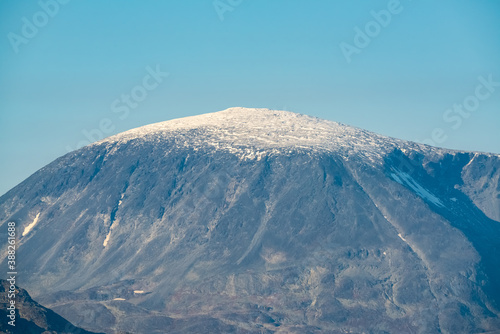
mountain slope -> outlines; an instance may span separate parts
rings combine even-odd
[[[500,159],[499,155],[438,149],[377,135],[364,130],[293,113],[263,109],[232,108],[225,111],[155,124],[125,132],[61,157],[39,171],[0,198],[0,222],[17,221],[19,226],[18,257],[23,259],[25,284],[40,300],[79,326],[99,331],[128,330],[135,333],[174,332],[203,332],[208,328],[216,332],[357,332],[470,333],[499,329],[500,235]]]
[[[45,333],[72,334],[91,334],[93,333],[74,326],[62,317],[32,300],[28,292],[17,287],[15,288],[16,314],[13,322],[15,326],[8,325],[7,322],[12,320],[6,316],[10,313],[7,310],[10,301],[7,297],[7,291],[9,291],[10,283],[5,280],[0,280],[0,305],[3,305],[0,309],[0,315],[2,319],[0,323],[0,330],[2,333],[37,334]]]

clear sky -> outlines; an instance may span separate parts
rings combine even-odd
[[[235,106],[283,109],[341,122],[398,138],[436,144],[442,147],[500,153],[500,1],[430,0],[337,1],[329,0],[231,0],[107,1],[53,0],[30,1],[2,0],[0,6],[0,195],[54,159],[92,140],[155,122],[221,110]]]

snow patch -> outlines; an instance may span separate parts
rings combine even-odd
[[[111,232],[111,228],[107,235],[103,243],[103,246],[106,247],[110,238]]]
[[[478,155],[479,154],[475,153],[471,160],[467,163],[468,164],[464,166],[463,170],[465,170],[474,160]]]
[[[124,193],[122,193],[120,199],[118,203],[118,205],[119,207],[122,203],[122,201],[124,197]]]
[[[408,174],[397,169],[393,169],[396,173],[391,173],[391,177],[397,182],[401,184],[409,187],[420,197],[429,201],[435,205],[440,207],[444,207],[444,206],[440,199],[419,184]]]
[[[406,244],[407,242],[407,240],[403,237],[401,233],[399,233],[398,235]],[[385,255],[385,252],[384,253]]]
[[[22,236],[24,236],[28,234],[37,223],[39,219],[40,213],[38,213],[31,224],[30,224],[26,227],[25,228],[22,234]]]
[[[112,300],[119,301],[124,301],[127,299],[121,298],[115,298]]]
[[[117,223],[116,222],[112,222],[114,223],[110,226],[110,229],[103,243],[103,246],[106,247],[109,241],[111,234],[112,230],[116,227]]]
[[[146,293],[142,290],[134,290],[134,294],[141,294]]]

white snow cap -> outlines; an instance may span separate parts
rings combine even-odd
[[[282,111],[259,108],[246,108],[236,107],[217,112],[182,118],[153,124],[133,129],[105,139],[99,142],[122,143],[139,138],[149,141],[155,141],[169,138],[176,139],[177,145],[193,147],[195,149],[208,146],[218,150],[224,150],[248,158],[256,158],[261,153],[302,149],[309,151],[317,151],[344,152],[348,153],[361,152],[368,157],[373,157],[396,146],[400,146],[407,142],[373,133],[365,130],[326,120],[287,111]],[[420,146],[412,143],[411,145]]]

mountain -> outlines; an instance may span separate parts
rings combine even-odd
[[[18,235],[19,278],[38,300],[83,329],[106,332],[167,333],[480,333],[500,330],[500,155],[441,149],[378,135],[358,128],[285,111],[233,108],[223,111],[149,125],[112,136],[61,157],[40,170],[0,198],[1,248],[6,249],[6,221],[17,221]],[[6,268],[6,258],[0,258],[2,268]]]
[[[16,286],[10,290],[10,282],[2,279],[0,282],[0,305],[3,305],[0,309],[0,316],[2,320],[0,323],[0,332],[10,334],[43,334],[93,334],[93,333],[74,326],[62,317],[32,300],[27,291]],[[14,299],[16,302],[15,306],[16,312],[13,319],[7,318],[10,313],[7,308],[10,304],[10,300],[7,295],[8,290],[15,291],[16,298]],[[14,326],[8,324],[7,322],[14,320]]]

